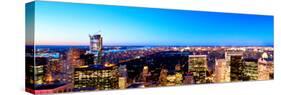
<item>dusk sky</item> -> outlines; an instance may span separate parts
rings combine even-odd
[[[273,16],[257,15],[247,15],[237,14],[221,13],[205,12],[182,10],[174,10],[150,8],[124,7],[120,6],[95,5],[91,4],[62,3],[56,2],[49,2],[37,1],[35,4],[36,7],[35,12],[35,43],[41,45],[89,45],[89,34],[94,34],[100,31],[105,45],[235,45],[273,45]]]

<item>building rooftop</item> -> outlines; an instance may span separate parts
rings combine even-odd
[[[89,65],[81,66],[77,68],[74,69],[88,69],[95,70],[99,70],[112,69],[113,66],[106,66],[102,64],[93,64]]]

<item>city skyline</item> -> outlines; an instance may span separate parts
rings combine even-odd
[[[273,35],[273,16],[251,15],[207,12],[145,8],[84,4],[36,1],[26,4],[26,28],[25,69],[25,91],[35,94],[45,94],[69,92],[78,92],[107,90],[156,87],[188,85],[252,81],[261,80],[274,80],[274,58]]]
[[[82,5],[74,3],[43,2],[42,2],[35,2],[36,9],[35,14],[36,23],[35,30],[35,45],[88,45],[88,35],[101,31],[101,33],[104,38],[104,45],[141,45],[148,46],[146,45],[181,46],[273,46],[273,16],[259,15],[224,13],[207,12],[183,10],[173,10],[149,8],[130,7],[99,5],[95,5],[91,4],[87,5]]]

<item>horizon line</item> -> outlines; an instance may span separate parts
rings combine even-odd
[[[243,47],[243,46],[248,47],[254,46],[252,47],[257,46],[263,46],[264,47],[265,46],[270,47],[274,47],[274,45],[125,45],[119,44],[121,45],[102,45],[105,46],[172,46],[170,47],[175,46],[200,46],[198,47],[203,46],[211,46],[226,47],[233,47],[237,46],[238,48],[238,46]],[[38,45],[32,45],[35,46],[90,46],[88,45],[82,45],[84,44],[80,45],[64,45],[50,44],[42,44]],[[30,46],[29,44],[28,46]]]

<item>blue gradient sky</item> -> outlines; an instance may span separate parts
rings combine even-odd
[[[93,34],[101,30],[105,45],[235,45],[273,45],[273,16],[251,15],[231,14],[193,11],[173,10],[146,8],[125,7],[100,5],[67,3],[36,1],[35,18],[35,43],[42,45],[88,45],[89,39],[88,34]]]

